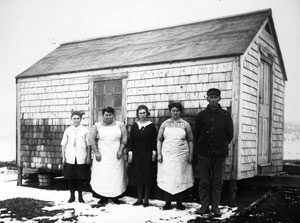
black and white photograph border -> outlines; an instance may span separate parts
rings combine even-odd
[[[300,119],[297,113],[300,109],[300,102],[297,98],[299,82],[298,65],[300,46],[300,2],[296,0],[119,0],[103,1],[89,0],[0,0],[0,113],[2,117],[0,132],[0,222],[191,222],[300,222],[300,190],[296,188],[300,181]],[[224,181],[220,208],[223,216],[217,218],[209,214],[200,216],[195,213],[201,206],[197,195],[198,180],[184,203],[186,210],[162,210],[164,203],[157,195],[157,186],[153,187],[148,207],[131,205],[137,200],[131,186],[120,198],[121,204],[117,205],[110,202],[104,207],[97,206],[97,199],[93,198],[87,184],[83,193],[84,203],[67,203],[69,195],[62,173],[63,167],[60,143],[65,129],[71,124],[70,113],[72,109],[85,111],[81,123],[90,130],[93,124],[101,119],[100,103],[105,104],[101,94],[96,94],[97,82],[106,80],[108,86],[122,86],[113,94],[116,111],[116,119],[130,126],[136,121],[136,109],[139,104],[148,105],[150,113],[149,119],[159,128],[160,124],[169,117],[168,102],[180,101],[184,107],[182,118],[190,123],[193,131],[197,114],[207,107],[206,92],[209,88],[221,88],[221,107],[231,113],[234,125],[234,138],[229,147],[229,154],[225,161]],[[261,79],[256,75],[260,72],[271,74],[270,79]],[[259,84],[267,80],[272,86]],[[228,195],[236,199],[228,203]],[[111,75],[123,80],[118,83]],[[269,96],[258,92],[269,91]],[[271,107],[265,102],[271,100]]]

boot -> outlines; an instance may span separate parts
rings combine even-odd
[[[82,194],[84,186],[84,181],[82,180],[77,180],[77,184],[78,196],[78,201],[81,203],[85,203],[83,199]]]
[[[201,208],[196,211],[196,214],[201,215],[205,214],[209,214],[210,213],[209,206],[205,205],[202,205]]]
[[[176,207],[176,209],[181,210],[185,210],[186,207],[181,203],[183,202],[177,202]]]
[[[163,206],[163,210],[170,210],[172,208],[171,203],[170,201],[166,201],[165,205]]]
[[[119,204],[120,204],[120,200],[116,197],[115,198],[111,198],[111,200],[114,202],[112,203]]]
[[[132,205],[135,206],[143,205],[143,200],[139,200],[139,199]]]
[[[108,198],[106,197],[100,197],[102,198],[98,201],[98,205],[103,206],[105,206],[108,202]]]
[[[212,208],[212,211],[215,217],[221,217],[222,215],[222,213],[218,207],[214,207],[216,208]]]
[[[75,190],[71,189],[70,192],[70,197],[68,201],[68,203],[71,203],[75,201]]]
[[[70,193],[70,197],[68,201],[68,203],[71,203],[75,201],[75,194],[76,182],[73,180],[69,180],[68,182]]]
[[[78,201],[81,203],[85,203],[85,201],[84,201],[82,196],[82,192],[80,189],[78,192]]]

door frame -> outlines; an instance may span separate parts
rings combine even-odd
[[[258,152],[259,142],[259,127],[260,129],[259,122],[260,102],[259,100],[260,88],[258,87],[258,106],[257,137],[257,165],[260,166],[267,166],[271,165],[272,157],[272,142],[273,118],[272,113],[273,115],[273,109],[274,101],[273,103],[274,95],[274,89],[273,91],[274,80],[273,75],[274,77],[274,63],[275,57],[271,52],[261,45],[259,47],[260,54],[259,63],[259,69],[258,73],[260,73],[260,67],[262,64],[261,60],[270,65],[270,75],[269,84],[270,94],[269,115],[269,132],[268,136],[269,144],[267,162],[265,163],[259,163],[259,156]],[[258,85],[259,87],[259,79],[260,81],[259,76],[258,79]]]

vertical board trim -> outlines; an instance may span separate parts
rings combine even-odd
[[[17,165],[18,167],[22,167],[21,158],[21,151],[20,153],[21,147],[21,123],[20,104],[20,83],[17,82],[16,85],[16,93],[17,91],[16,98],[16,129],[16,157]]]
[[[238,57],[234,60],[233,64],[232,77],[233,75],[232,98],[232,117],[234,125],[234,137],[232,143],[232,165],[230,178],[231,180],[235,180],[239,179],[239,175],[238,172],[239,168],[240,144],[240,122],[239,124],[240,116],[240,107],[241,83],[240,78],[241,80],[241,74],[240,70],[241,62],[240,57]]]

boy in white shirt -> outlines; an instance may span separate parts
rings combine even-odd
[[[78,190],[78,202],[84,203],[82,193],[84,181],[88,179],[89,168],[90,160],[90,150],[88,144],[88,132],[87,128],[81,125],[82,115],[85,113],[81,111],[72,111],[71,116],[72,124],[65,131],[61,142],[62,150],[62,159],[64,166],[64,178],[68,181],[70,193],[70,199],[67,201],[70,203],[75,201],[75,190]]]

